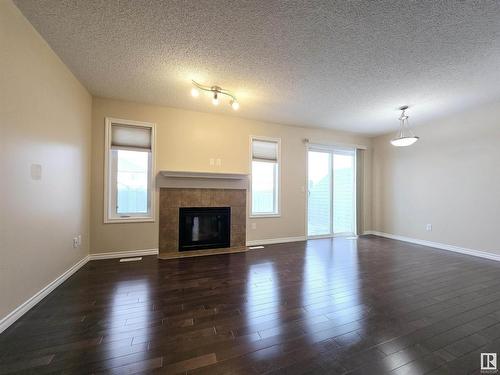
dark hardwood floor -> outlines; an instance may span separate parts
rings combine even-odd
[[[91,261],[0,336],[0,373],[54,373],[77,374],[99,373],[280,374],[386,374],[455,374],[480,373],[480,352],[500,352],[500,263],[377,237],[369,236],[353,240],[340,238],[275,245],[245,253],[159,261],[154,257],[145,257],[142,262],[120,263],[116,260]]]

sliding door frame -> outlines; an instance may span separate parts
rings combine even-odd
[[[334,238],[332,237],[354,236],[357,232],[357,153],[356,151],[357,147],[331,145],[313,144],[308,143],[306,149],[306,166],[305,203],[306,207],[305,212],[305,233],[307,239]],[[330,178],[331,205],[330,210],[330,233],[325,235],[309,235],[309,225],[308,221],[309,217],[309,151],[324,152],[328,152],[330,155],[331,180]],[[353,194],[353,231],[349,232],[335,233],[334,228],[334,158],[334,154],[336,151],[339,155],[343,152],[353,156],[353,185],[354,189]]]

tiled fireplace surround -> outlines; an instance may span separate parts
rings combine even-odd
[[[160,188],[159,236],[159,256],[178,253],[179,227],[179,207],[231,207],[231,236],[230,243],[231,248],[237,248],[244,247],[246,243],[246,189],[223,189],[201,188]]]

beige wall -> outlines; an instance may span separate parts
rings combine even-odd
[[[392,135],[379,137],[374,140],[373,168],[373,229],[382,232],[500,254],[500,241],[497,233],[500,213],[500,104],[497,103],[447,117],[418,127],[415,131],[421,138],[415,145],[405,148],[395,148],[388,143]],[[433,224],[432,232],[426,232],[426,224]]]
[[[3,0],[0,4],[0,205],[0,320],[10,312],[87,255],[89,244],[89,167],[91,96],[53,52],[11,2]],[[33,163],[42,164],[42,180],[31,180],[30,169]],[[72,246],[72,238],[80,232],[83,238],[83,245],[75,250]]]
[[[253,240],[305,236],[305,193],[302,189],[306,186],[306,150],[302,140],[309,137],[313,142],[332,143],[344,143],[370,145],[370,139],[345,133],[319,129],[288,126],[261,122],[226,116],[99,98],[94,98],[92,113],[92,147],[91,252],[95,253],[113,251],[144,249],[153,249],[158,247],[158,221],[149,223],[103,224],[104,122],[106,116],[157,123],[156,170],[249,172],[249,135],[279,137],[282,141],[282,200],[280,218],[268,218],[250,219],[247,228],[247,240]],[[368,173],[365,194],[366,199],[370,200],[369,171],[371,164],[371,153],[369,149],[365,159]],[[370,228],[370,202],[365,205],[365,227]],[[221,168],[210,167],[209,158],[221,158],[222,164]],[[256,224],[256,229],[252,229],[251,223]]]

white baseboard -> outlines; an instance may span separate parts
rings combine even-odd
[[[500,254],[496,254],[478,250],[470,249],[452,245],[418,239],[375,231],[365,231],[364,234],[370,234],[391,239],[412,243],[416,244],[454,252],[483,258],[496,261],[500,261]]]
[[[134,257],[152,255],[158,255],[158,248],[152,249],[135,250],[125,251],[109,252],[90,254],[89,256],[90,260],[111,259],[117,258]]]
[[[259,240],[254,240],[246,241],[246,246],[255,246],[264,245],[275,244],[293,242],[303,241],[307,240],[305,236],[301,236],[297,237],[292,237],[278,238]]]
[[[49,294],[57,287],[61,284],[76,272],[89,261],[89,256],[86,256],[50,283],[44,287],[34,295],[27,300],[7,315],[0,320],[0,334],[5,330],[44,298]]]

